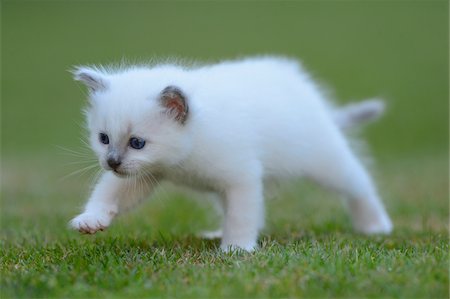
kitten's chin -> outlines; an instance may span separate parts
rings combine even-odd
[[[114,170],[110,169],[111,172],[118,177],[122,178],[139,177],[141,176],[141,173],[137,171],[129,171],[119,170],[121,169]]]

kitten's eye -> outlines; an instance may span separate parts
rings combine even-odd
[[[104,144],[109,144],[109,139],[108,135],[107,135],[103,133],[99,133],[99,141]]]
[[[145,140],[136,137],[132,137],[131,139],[130,137],[129,144],[130,146],[135,149],[142,149],[145,145]]]

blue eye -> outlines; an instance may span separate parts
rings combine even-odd
[[[99,133],[99,141],[104,144],[109,144],[109,139],[108,135],[107,135],[103,133]]]
[[[132,137],[131,139],[130,137],[129,143],[130,147],[134,148],[135,149],[142,149],[145,145],[145,140],[136,137]]]

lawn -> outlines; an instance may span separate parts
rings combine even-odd
[[[448,297],[448,254],[446,156],[431,160],[387,166],[381,184],[387,192],[385,198],[397,228],[390,237],[363,237],[353,233],[343,209],[335,197],[307,183],[284,186],[279,197],[268,199],[268,225],[260,240],[261,250],[251,254],[224,254],[217,251],[218,241],[206,241],[196,237],[198,231],[214,228],[218,221],[207,205],[200,205],[197,199],[185,197],[165,186],[155,199],[144,204],[141,209],[125,215],[106,232],[92,236],[79,235],[67,229],[66,222],[77,210],[86,191],[89,176],[83,176],[81,180],[57,180],[58,172],[46,171],[46,176],[41,175],[47,163],[31,165],[26,162],[23,169],[12,170],[4,179],[4,199],[2,205],[2,237],[1,241],[2,297],[188,297],[192,298],[209,297],[382,297],[433,298]],[[24,162],[15,161],[14,168]],[[5,169],[11,169],[6,162]]]
[[[205,298],[210,297],[354,297],[449,298],[449,285],[448,58],[448,3],[444,1],[423,1],[263,2],[258,5],[252,2],[130,2],[2,1],[2,82],[0,281],[2,298],[169,297]],[[87,157],[93,157],[80,140],[83,134],[81,109],[84,104],[84,92],[67,71],[71,66],[84,63],[112,63],[124,59],[141,61],[154,57],[179,56],[207,61],[261,53],[275,53],[301,58],[308,69],[329,87],[337,103],[382,95],[388,103],[387,115],[377,123],[365,127],[360,134],[366,139],[375,163],[370,167],[396,228],[391,236],[366,237],[354,233],[338,197],[306,181],[296,180],[282,184],[267,196],[267,225],[260,239],[260,249],[253,253],[224,254],[218,251],[218,241],[204,240],[196,236],[200,231],[216,228],[220,221],[211,204],[196,194],[186,193],[164,184],[154,197],[118,219],[107,231],[93,236],[80,235],[68,229],[67,221],[80,211],[95,177],[95,171],[70,174],[87,165]]]

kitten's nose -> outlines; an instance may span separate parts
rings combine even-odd
[[[107,159],[107,163],[112,169],[116,170],[121,164],[121,160],[116,158],[111,157]]]

